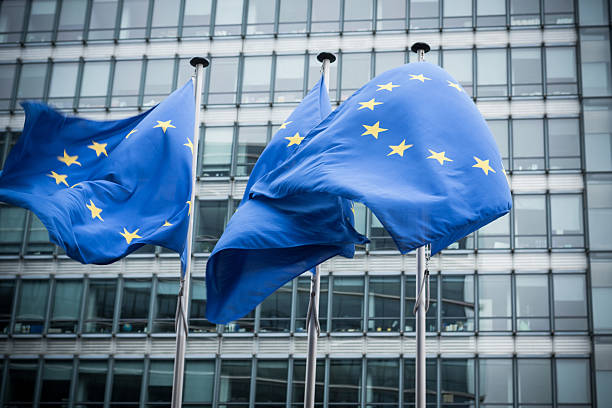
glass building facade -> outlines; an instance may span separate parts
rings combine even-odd
[[[303,276],[284,286],[244,318],[226,325],[213,325],[204,318],[206,303],[204,272],[207,258],[240,200],[250,171],[269,140],[320,75],[317,52],[332,51],[339,59],[331,65],[330,96],[334,108],[375,75],[416,58],[408,49],[415,41],[427,41],[433,49],[425,58],[447,69],[473,98],[495,136],[509,175],[514,203],[511,213],[450,246],[431,260],[431,306],[427,315],[427,403],[429,407],[602,408],[612,405],[612,83],[610,30],[612,11],[608,0],[6,0],[0,1],[0,165],[24,128],[20,100],[40,99],[66,112],[96,119],[114,119],[133,115],[156,104],[192,76],[191,56],[206,56],[212,63],[205,71],[201,116],[194,256],[184,398],[186,407],[297,407],[303,404],[309,276]],[[109,266],[79,265],[52,243],[37,216],[23,209],[0,204],[0,399],[6,407],[53,406],[79,407],[168,406],[171,393],[174,346],[174,322],[179,269],[178,255],[150,245]],[[358,248],[354,259],[335,258],[322,265],[317,406],[356,407],[414,406],[414,254],[400,255],[378,219],[366,207],[356,206],[356,228],[372,241]]]

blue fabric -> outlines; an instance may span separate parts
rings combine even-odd
[[[353,229],[353,217],[350,201],[324,193],[311,193],[279,200],[270,200],[263,197],[256,200],[249,198],[251,186],[260,178],[291,156],[303,142],[293,143],[298,141],[332,111],[322,77],[281,127],[262,153],[251,174],[242,200],[207,262],[206,280],[207,286],[207,304],[206,317],[212,322],[221,324],[243,317],[283,284],[331,257],[338,255],[353,257],[355,244],[368,241]]]
[[[159,105],[137,116],[115,121],[94,121],[76,117],[65,116],[46,105],[34,102],[23,102],[26,118],[22,135],[10,153],[0,177],[0,200],[33,211],[49,231],[50,239],[63,248],[70,257],[83,263],[108,264],[132,252],[145,244],[159,245],[180,253],[184,262],[191,192],[192,151],[188,145],[193,142],[194,120],[194,84],[190,81]]]
[[[487,125],[470,97],[447,72],[430,63],[420,62],[405,65],[385,72],[366,84],[308,134],[293,156],[257,182],[250,191],[253,196],[276,199],[314,192],[334,194],[363,203],[372,210],[393,238],[399,250],[404,253],[429,243],[434,253],[508,212],[511,207],[511,195],[498,149]]]

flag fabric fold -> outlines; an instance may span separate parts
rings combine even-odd
[[[115,121],[97,121],[67,116],[42,103],[28,102],[23,103],[26,118],[22,135],[8,156],[4,169],[0,173],[0,201],[26,208],[34,212],[49,231],[50,239],[65,250],[68,256],[83,263],[109,264],[146,244],[159,245],[182,254],[184,264],[188,222],[191,211],[191,174],[193,147],[194,111],[195,107],[193,84],[190,80],[186,85],[172,94],[159,105],[137,116]]]
[[[254,184],[250,193],[254,198],[280,199],[313,192],[332,194],[363,203],[372,210],[393,238],[400,252],[404,253],[430,243],[434,254],[466,235],[507,213],[511,207],[510,190],[498,149],[485,121],[473,102],[456,80],[438,66],[423,61],[392,69],[378,76],[362,87],[308,134],[293,156]]]
[[[322,77],[291,115],[281,126],[261,155],[251,173],[243,198],[208,260],[206,269],[207,301],[206,317],[212,322],[225,323],[242,317],[285,283],[329,258],[338,255],[353,257],[355,243],[363,243],[367,240],[354,230],[351,203],[346,199],[325,193],[314,193],[302,194],[278,200],[271,200],[264,197],[250,199],[251,186],[263,176],[291,157],[302,144],[306,134],[332,111]]]

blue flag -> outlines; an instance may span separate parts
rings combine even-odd
[[[424,61],[405,65],[379,75],[360,89],[308,134],[296,153],[278,168],[259,180],[252,188],[251,194],[275,199],[313,192],[334,194],[363,203],[372,210],[393,238],[399,250],[404,253],[429,243],[434,253],[508,212],[511,207],[511,195],[498,149],[489,129],[474,103],[454,78],[439,67]]]
[[[191,178],[195,103],[193,85],[190,81],[159,105],[135,117],[112,121],[94,121],[76,117],[68,117],[41,103],[29,102],[23,103],[26,119],[22,135],[10,153],[0,177],[0,200],[33,211],[49,231],[50,239],[65,250],[68,256],[83,263],[108,264],[147,244],[159,245],[180,253],[184,261],[189,216],[191,212]]]
[[[285,283],[329,258],[338,255],[353,257],[355,243],[363,243],[367,240],[354,230],[351,203],[345,199],[325,193],[302,194],[281,200],[270,200],[263,197],[255,200],[249,198],[251,186],[259,179],[292,155],[304,142],[304,136],[332,111],[322,77],[301,103],[281,126],[258,160],[251,174],[241,204],[231,219],[208,260],[206,273],[207,293],[207,305],[206,316],[211,322],[224,323],[240,318],[249,312],[268,296]]]

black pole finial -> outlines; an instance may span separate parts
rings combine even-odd
[[[205,58],[201,57],[195,57],[190,60],[190,64],[194,67],[195,67],[199,64],[201,64],[204,66],[202,67],[207,67],[209,65],[209,61]]]
[[[328,61],[329,59],[330,63],[334,63],[336,61],[336,57],[334,54],[327,52],[322,52],[318,54],[317,59],[320,62],[322,62],[327,59]]]
[[[411,46],[411,50],[412,52],[417,53],[421,50],[425,53],[429,52],[430,51],[430,47],[427,43],[421,42],[416,42]]]

